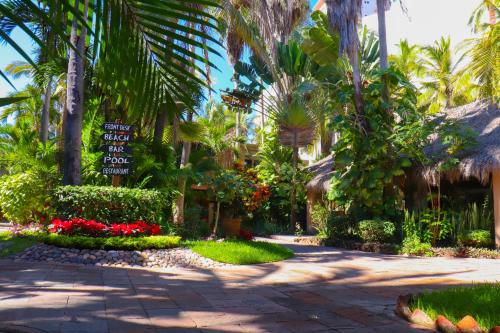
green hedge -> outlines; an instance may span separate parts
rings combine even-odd
[[[63,186],[55,189],[51,199],[51,205],[55,212],[55,216],[64,219],[69,219],[75,217],[97,220],[104,223],[120,223],[133,222],[138,220],[142,220],[148,223],[153,223],[162,224],[164,216],[164,210],[170,206],[170,198],[168,194],[156,190],[134,189],[118,187],[86,186]]]
[[[90,249],[121,250],[134,250],[157,249],[162,249],[178,247],[180,243],[181,239],[179,236],[156,236],[134,237],[120,237],[98,238],[83,236],[69,236],[53,234],[50,234],[39,237],[39,239],[46,244],[67,248]]]

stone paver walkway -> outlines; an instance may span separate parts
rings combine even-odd
[[[0,259],[0,333],[2,325],[17,325],[34,328],[47,332],[117,332],[121,333],[160,332],[351,332],[355,333],[376,332],[421,332],[393,315],[395,297],[401,294],[474,281],[500,280],[500,260],[428,258],[412,258],[372,254],[321,247],[292,245],[297,257],[283,262],[253,266],[206,269],[172,269],[156,270],[92,267],[79,265],[16,262]]]

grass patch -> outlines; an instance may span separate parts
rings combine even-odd
[[[178,236],[154,236],[132,237],[113,237],[105,238],[81,236],[70,236],[54,234],[43,235],[42,241],[47,244],[67,248],[90,249],[119,250],[134,250],[157,249],[162,249],[179,247],[181,238]]]
[[[229,240],[224,242],[206,241],[196,241],[186,242],[185,245],[197,253],[203,256],[219,262],[241,265],[265,263],[279,261],[289,258],[293,256],[293,251],[280,245],[266,242],[254,241],[251,242],[247,241]]]
[[[413,303],[413,309],[418,308],[426,312],[431,318],[435,319],[439,314],[443,315],[456,324],[460,320],[466,315],[472,315],[482,328],[488,330],[496,325],[500,325],[500,283],[495,283],[491,284],[479,284],[467,287],[455,287],[440,291],[428,292],[421,294]]]
[[[20,236],[16,237],[12,235],[12,233],[8,231],[3,231],[5,232],[0,232],[0,244],[4,244],[7,243],[7,246],[3,247],[0,251],[0,258],[4,258],[14,254],[22,251],[27,248],[32,246],[39,242],[37,238],[31,235],[24,236]]]

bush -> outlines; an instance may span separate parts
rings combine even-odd
[[[458,236],[458,241],[461,246],[484,247],[488,247],[492,245],[492,239],[491,232],[487,230],[474,230],[468,231],[463,233]]]
[[[331,230],[330,223],[330,219],[331,213],[329,209],[324,205],[320,204],[316,204],[312,207],[311,214],[311,221],[312,227],[318,232],[318,237],[323,238],[329,238],[333,235],[333,230]]]
[[[31,222],[38,222],[44,219],[42,215],[46,208],[46,204],[48,200],[48,195],[47,184],[34,172],[27,172],[23,173],[0,177],[0,207],[5,218],[15,223],[22,224],[27,224]]]
[[[394,234],[395,230],[395,224],[389,221],[375,220],[364,220],[359,222],[359,228],[360,236],[364,242],[378,242],[383,243],[389,241]]]
[[[67,248],[90,249],[121,250],[134,250],[157,249],[173,248],[179,246],[181,238],[178,236],[156,236],[134,237],[121,237],[99,238],[84,236],[70,236],[54,234],[49,234],[39,237],[41,241],[47,244]]]
[[[427,243],[421,242],[419,237],[415,235],[411,235],[404,239],[403,244],[401,251],[402,253],[411,255],[424,256],[431,256],[434,254],[431,250],[432,247],[430,243]]]
[[[55,209],[57,217],[62,219],[81,218],[92,220],[98,220],[106,224],[141,220],[150,223],[160,224],[163,220],[163,211],[169,206],[170,202],[168,195],[162,192],[155,190],[134,189],[117,187],[83,186],[63,186],[57,188],[53,193],[51,206]]]

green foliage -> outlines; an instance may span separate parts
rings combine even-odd
[[[453,225],[450,217],[450,213],[446,211],[437,209],[426,209],[421,212],[415,212],[411,213],[405,212],[405,219],[403,225],[403,230],[406,237],[414,237],[426,243],[431,243],[434,247],[440,241],[442,241],[451,237],[453,230]]]
[[[458,240],[459,244],[463,246],[482,247],[488,247],[493,244],[491,232],[488,230],[470,230],[472,231],[467,231],[463,233],[458,236]]]
[[[311,217],[311,223],[313,227],[317,232],[317,236],[321,238],[329,238],[332,234],[332,230],[330,230],[330,224],[329,224],[331,213],[327,206],[323,204],[318,203],[313,206],[310,213]]]
[[[4,232],[0,232],[0,244],[5,246],[0,249],[0,258],[4,258],[19,252],[23,251],[23,250],[36,244],[39,241],[33,235],[19,236],[14,236],[8,231]]]
[[[68,248],[89,249],[120,250],[134,250],[157,249],[162,249],[179,247],[181,238],[178,236],[156,236],[134,237],[117,237],[101,238],[81,236],[69,236],[54,234],[49,234],[47,235],[39,236],[40,240],[45,243],[51,245]]]
[[[411,309],[420,309],[428,314],[432,319],[436,319],[438,315],[443,315],[451,321],[455,323],[461,320],[464,316],[469,315],[473,316],[483,330],[487,331],[495,326],[499,324],[500,302],[500,282],[488,284],[477,284],[470,286],[453,287],[444,290],[423,292],[411,303]]]
[[[364,220],[359,222],[359,229],[360,235],[363,241],[368,242],[376,242],[383,243],[389,241],[394,235],[396,229],[394,223],[389,221],[375,220]]]
[[[49,199],[49,188],[41,175],[31,171],[10,175],[6,175],[0,178],[0,205],[3,215],[9,220],[15,223],[22,224],[26,224],[34,221],[39,222],[46,210],[46,205]]]
[[[335,131],[341,136],[333,148],[336,165],[332,178],[332,188],[329,194],[328,198],[343,208],[357,219],[378,216],[393,218],[397,215],[398,208],[401,204],[398,190],[394,185],[394,178],[404,174],[404,168],[411,166],[410,160],[401,153],[404,147],[399,147],[398,143],[404,143],[397,139],[393,131],[394,120],[386,111],[387,106],[382,99],[383,86],[380,82],[382,74],[393,93],[391,97],[391,109],[402,118],[402,122],[413,120],[408,115],[416,112],[414,107],[415,97],[413,88],[400,73],[392,68],[383,73],[379,73],[364,91],[365,107],[365,118],[369,129],[360,128],[358,120],[351,110],[337,116],[334,122]],[[339,87],[340,104],[350,104],[353,91],[351,85],[342,83]]]
[[[165,222],[164,210],[171,205],[171,193],[164,193],[157,190],[149,190],[114,187],[86,186],[62,186],[56,188],[52,196],[51,205],[55,211],[56,216],[65,219],[69,219],[75,217],[98,220],[104,223],[121,222],[127,222],[139,220],[143,220],[149,223],[154,223],[161,224]]]
[[[434,256],[431,250],[432,246],[430,243],[422,242],[418,236],[414,235],[410,235],[405,238],[402,245],[401,252],[405,254],[421,256]]]
[[[208,221],[202,219],[202,210],[200,206],[194,203],[190,203],[185,209],[184,214],[184,222],[180,225],[175,225],[173,226],[175,234],[179,235],[184,239],[197,239],[209,236],[210,231]]]
[[[203,256],[216,261],[233,264],[242,265],[256,264],[279,261],[293,257],[293,252],[289,249],[280,245],[267,242],[244,241],[232,240],[227,240],[223,242],[207,241],[186,242],[186,245],[195,252]]]

